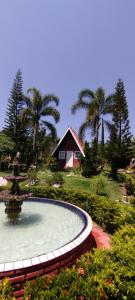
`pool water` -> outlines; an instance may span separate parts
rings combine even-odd
[[[10,223],[4,211],[5,207],[3,202],[0,202],[0,263],[4,263],[12,261],[20,260],[48,253],[57,249],[63,246],[76,238],[85,227],[85,218],[79,213],[74,210],[61,205],[56,205],[50,202],[30,201],[25,201],[22,206],[22,211],[16,224],[10,224]]]

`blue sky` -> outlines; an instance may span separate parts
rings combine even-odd
[[[23,79],[23,86],[25,93],[29,87],[35,87],[41,90],[42,94],[51,93],[55,93],[60,99],[59,109],[61,113],[61,120],[56,126],[59,136],[63,135],[68,126],[72,126],[77,131],[85,116],[83,111],[77,112],[75,116],[71,115],[71,106],[77,99],[79,91],[84,88],[89,88],[93,90],[102,85],[108,95],[114,91],[118,78],[122,78],[125,84],[132,133],[135,135],[135,113],[134,109],[135,79],[135,0],[18,0],[0,0],[0,130],[3,127],[8,99],[15,75],[18,69],[21,68]],[[91,132],[87,132],[88,137]]]

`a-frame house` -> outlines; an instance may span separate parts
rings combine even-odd
[[[84,144],[80,139],[78,136],[71,127],[69,127],[62,138],[61,138],[59,142],[52,153],[52,156],[56,158],[59,162],[60,167],[64,169],[65,168],[78,168],[80,165],[80,158],[81,154],[84,158],[85,157],[84,150]]]

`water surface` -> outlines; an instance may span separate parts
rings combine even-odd
[[[75,238],[83,229],[85,224],[84,219],[77,214],[73,211],[62,206],[56,205],[51,204],[53,203],[31,202],[25,201],[22,206],[22,211],[16,225],[12,225],[7,218],[4,211],[5,207],[3,202],[0,202],[0,263],[19,260],[28,258],[48,253],[61,247],[69,242]]]

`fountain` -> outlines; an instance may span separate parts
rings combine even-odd
[[[13,183],[12,184],[10,191],[4,191],[0,193],[0,199],[2,199],[5,203],[6,208],[5,209],[5,213],[7,214],[8,218],[12,223],[16,223],[16,222],[21,211],[21,207],[24,200],[25,200],[33,194],[25,194],[20,191],[19,182],[25,181],[27,178],[27,176],[24,176],[20,175],[20,168],[25,165],[20,163],[20,152],[17,152],[16,157],[13,163],[9,164],[12,169],[12,175],[7,176],[3,177],[8,181]]]
[[[4,178],[13,183],[9,192],[4,191],[0,193],[0,220],[0,280],[7,276],[14,286],[14,297],[22,299],[24,284],[27,280],[34,279],[38,276],[55,273],[58,274],[63,268],[72,266],[80,255],[91,249],[93,246],[92,227],[92,221],[90,217],[86,212],[72,204],[66,202],[43,198],[32,198],[30,194],[25,194],[20,191],[19,182],[26,180],[27,176],[20,175],[20,168],[22,165],[20,162],[20,155],[17,155],[15,160],[11,165],[13,170],[13,174]],[[3,210],[3,200],[5,203],[5,214]],[[22,202],[23,204],[23,209],[21,213]]]

